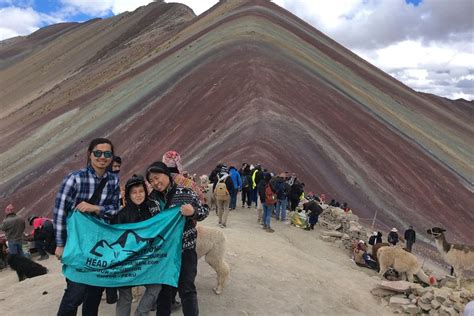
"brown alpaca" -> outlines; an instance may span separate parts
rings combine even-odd
[[[404,273],[409,282],[414,282],[414,275],[417,275],[420,280],[425,283],[430,284],[430,279],[424,272],[421,268],[416,256],[400,247],[392,246],[384,246],[379,248],[377,252],[378,256],[378,261],[380,269],[379,274],[382,278],[387,271],[391,266],[395,270],[400,273]]]
[[[224,259],[226,248],[226,238],[222,231],[216,228],[197,225],[197,230],[198,232],[196,252],[197,251],[198,258],[205,256],[205,261],[217,272],[217,286],[212,290],[218,295],[222,293],[229,276],[230,270],[229,266]]]
[[[434,227],[427,230],[427,233],[431,235],[435,238],[435,242],[438,249],[447,263],[451,265],[454,269],[455,273],[457,277],[457,285],[460,289],[461,281],[464,277],[464,271],[474,271],[474,246],[463,245],[459,244],[452,244],[448,243],[445,237],[444,233],[446,230],[438,227]]]

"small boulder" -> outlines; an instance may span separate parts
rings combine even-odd
[[[378,288],[374,288],[370,291],[371,293],[371,294],[377,297],[387,297],[391,296],[395,294],[395,292],[386,289]]]
[[[442,316],[457,316],[458,314],[454,309],[454,308],[442,306],[441,307],[439,311],[439,315]]]
[[[420,301],[419,303],[418,301],[418,305],[423,311],[427,312],[431,310],[432,308],[431,304],[430,302],[426,303]]]
[[[435,310],[439,308],[440,308],[441,304],[438,300],[433,299],[431,302],[432,309],[436,309]]]
[[[429,291],[431,292],[426,292],[426,293],[422,295],[420,301],[424,303],[428,303],[428,304],[433,300],[434,296],[433,292]]]
[[[411,304],[410,300],[406,298],[397,296],[393,296],[390,298],[389,305],[392,307],[399,307],[403,305],[407,305]]]
[[[320,235],[320,239],[327,242],[332,242],[332,237],[328,236]]]
[[[408,304],[410,305],[402,305],[402,310],[406,313],[413,315],[415,315],[419,313],[420,312],[420,308],[417,306],[413,304]]]

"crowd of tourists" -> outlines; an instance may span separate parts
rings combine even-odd
[[[197,266],[196,241],[197,237],[196,222],[204,220],[208,215],[210,202],[200,186],[183,169],[181,158],[177,152],[167,151],[160,161],[152,162],[141,175],[138,171],[120,187],[119,178],[122,159],[115,155],[113,143],[103,137],[91,141],[87,149],[87,160],[86,167],[72,172],[65,177],[61,184],[54,203],[53,219],[32,215],[26,220],[32,229],[30,234],[25,234],[25,220],[15,212],[14,205],[10,203],[5,208],[5,217],[0,229],[5,232],[6,242],[1,245],[3,249],[8,243],[8,253],[15,255],[24,255],[23,241],[28,240],[34,242],[40,260],[46,260],[51,253],[61,260],[68,240],[67,223],[69,214],[75,210],[92,216],[112,225],[143,222],[170,208],[179,207],[185,222],[182,234],[181,255],[181,265],[177,287],[161,284],[145,284],[145,289],[134,315],[146,315],[154,309],[157,315],[170,315],[172,308],[181,305],[184,315],[198,315],[199,311],[195,282]],[[227,228],[229,213],[237,208],[239,192],[242,208],[257,208],[257,221],[266,232],[274,232],[271,220],[294,223],[307,230],[313,230],[323,210],[321,204],[326,201],[324,194],[305,193],[305,184],[293,173],[287,172],[273,173],[258,164],[243,163],[239,169],[220,162],[211,172],[208,178],[212,186],[212,196],[216,199],[218,224],[222,228]],[[131,315],[132,287],[107,288],[85,284],[66,279],[66,289],[59,306],[58,315],[75,315],[80,304],[85,315],[96,315],[105,289],[108,303],[116,303],[116,315]],[[352,212],[347,204],[332,200],[327,204],[341,208],[346,212]],[[381,236],[377,234],[369,243],[381,242]],[[396,244],[398,237],[394,239],[389,234],[389,242]],[[177,303],[176,294],[179,293],[181,304]],[[414,241],[414,237],[406,239]],[[364,249],[362,243],[359,250]]]

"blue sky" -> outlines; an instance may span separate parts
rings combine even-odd
[[[461,98],[474,100],[474,30],[472,14],[474,10],[474,1],[470,0],[337,0],[333,1],[321,0],[272,0],[277,4],[292,12],[349,49],[417,91],[432,93],[454,99]],[[27,35],[46,25],[67,21],[81,22],[98,17],[106,18],[127,11],[133,11],[138,7],[152,2],[152,0],[0,0],[0,40],[16,36]],[[190,6],[196,14],[200,14],[219,1],[217,0],[173,0]]]

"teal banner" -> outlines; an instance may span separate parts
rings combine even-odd
[[[62,259],[63,267],[63,272],[66,278],[79,283],[104,287],[118,287],[151,284],[166,284],[176,287],[178,282],[181,263],[182,237],[185,218],[181,215],[179,206],[161,212],[146,221],[135,223],[111,225],[89,215],[76,211],[70,213],[67,222],[67,240]]]

